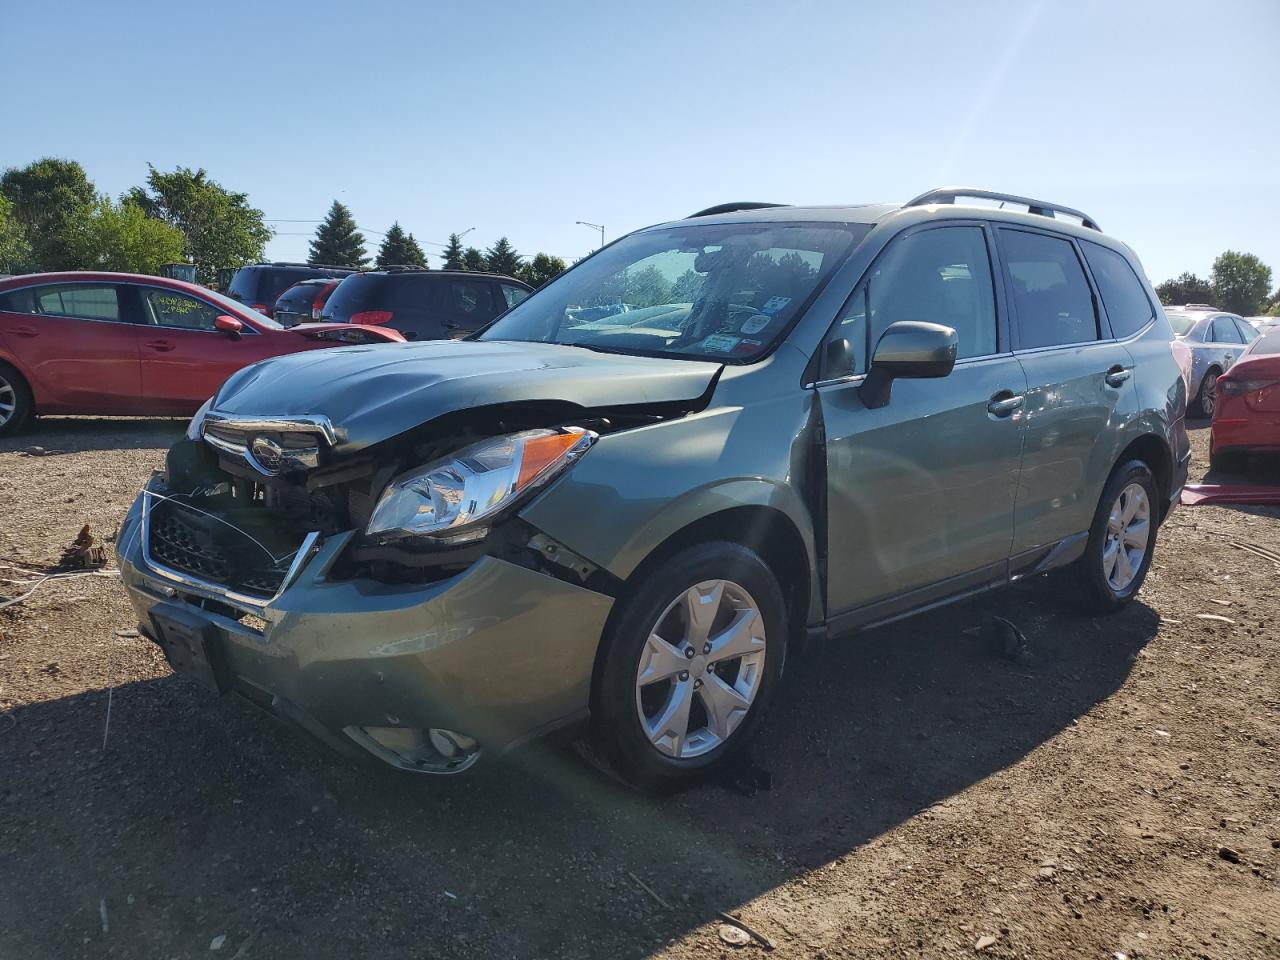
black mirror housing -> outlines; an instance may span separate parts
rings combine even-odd
[[[876,345],[868,375],[859,392],[864,404],[871,408],[882,407],[889,402],[893,380],[900,378],[940,378],[948,376],[954,367],[958,350],[958,337],[955,329],[938,324],[920,321],[900,321],[890,324]]]

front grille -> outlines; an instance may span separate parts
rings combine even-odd
[[[150,511],[148,548],[151,557],[157,562],[173,569],[236,591],[268,599],[278,592],[293,556],[284,546],[274,556],[252,536],[230,523],[216,519],[169,500],[154,503]]]

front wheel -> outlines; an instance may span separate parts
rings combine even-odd
[[[737,544],[718,542],[691,547],[648,571],[619,610],[602,656],[593,722],[595,738],[619,774],[637,787],[659,791],[673,788],[725,763],[753,737],[785,664],[788,623],[785,600],[775,575],[756,553]]]
[[[1119,465],[1113,472],[1102,494],[1090,531],[1085,553],[1078,562],[1078,571],[1084,587],[1084,601],[1089,608],[1100,613],[1115,612],[1132,600],[1140,590],[1150,566],[1155,546],[1159,513],[1159,493],[1153,474],[1145,462],[1134,460]]]

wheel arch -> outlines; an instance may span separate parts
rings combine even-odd
[[[1120,453],[1112,470],[1124,463],[1136,459],[1146,464],[1155,478],[1160,495],[1160,520],[1162,523],[1169,510],[1169,498],[1172,492],[1173,466],[1173,456],[1170,446],[1163,437],[1156,433],[1144,433],[1129,442]]]
[[[728,542],[748,548],[759,555],[777,578],[786,601],[792,642],[800,642],[813,611],[816,583],[811,536],[806,539],[792,518],[775,506],[756,503],[729,507],[702,515],[669,535],[647,553],[627,577],[622,594],[614,604],[604,629],[605,637],[610,635],[623,608],[625,596],[651,572],[672,556],[694,545],[712,542]],[[592,703],[598,690],[607,642],[598,646],[592,681]]]

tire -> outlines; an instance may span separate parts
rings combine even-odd
[[[10,365],[0,362],[0,437],[11,436],[21,430],[33,414],[33,400],[29,386],[20,373]]]
[[[1197,391],[1192,407],[1192,414],[1200,418],[1211,418],[1216,404],[1216,379],[1221,375],[1221,371],[1212,366],[1206,373]]]
[[[1240,472],[1245,468],[1247,459],[1241,452],[1218,452],[1211,446],[1209,455],[1210,467],[1211,471],[1219,471],[1227,473],[1233,473]]]
[[[1085,552],[1077,563],[1077,573],[1083,587],[1081,599],[1084,606],[1096,613],[1114,613],[1129,603],[1139,592],[1149,569],[1156,544],[1160,503],[1158,486],[1149,467],[1143,461],[1131,460],[1116,466],[1105,486],[1091,526]],[[1145,539],[1140,556],[1135,557],[1139,532],[1137,522],[1145,511]],[[1124,516],[1132,504],[1132,517],[1127,522]],[[1123,555],[1118,552],[1120,541],[1125,544]],[[1141,498],[1134,499],[1135,491],[1141,491]]]
[[[776,576],[758,555],[739,544],[712,542],[691,547],[647,569],[616,611],[601,651],[592,714],[592,741],[623,780],[646,791],[668,792],[726,764],[753,738],[784,669],[789,628],[786,603]],[[707,604],[695,623],[688,614],[692,603]],[[688,645],[709,637],[698,650]],[[739,630],[725,629],[736,622]]]

